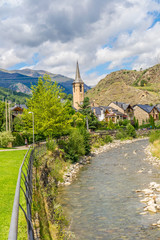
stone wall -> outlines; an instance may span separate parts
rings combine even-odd
[[[139,107],[137,105],[134,109],[134,115],[137,120],[138,118],[139,125],[142,125],[144,119],[145,123],[148,118],[149,120],[149,114]]]
[[[115,109],[124,114],[124,110],[112,102],[112,103],[109,104],[109,107],[111,107]]]

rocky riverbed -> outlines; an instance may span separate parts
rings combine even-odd
[[[63,182],[59,182],[58,185],[61,186],[66,185],[66,186],[71,184],[74,179],[76,178],[79,171],[84,165],[89,164],[90,164],[90,163],[92,156],[84,156],[86,157],[81,157],[79,161],[79,162],[72,164],[70,166],[67,170],[63,177],[64,182],[63,180]]]
[[[105,145],[93,150],[90,156],[86,156],[81,158],[79,162],[74,164],[71,164],[70,167],[64,175],[64,181],[63,183],[59,183],[59,185],[70,185],[75,178],[76,178],[79,171],[84,165],[89,164],[90,164],[93,155],[94,156],[100,154],[100,153],[108,151],[113,148],[117,148],[121,145],[127,144],[128,143],[132,143],[138,141],[144,140],[144,138],[142,139],[138,139],[128,140],[124,141],[116,140],[113,142]],[[140,200],[144,205],[143,212],[140,212],[141,215],[145,215],[149,213],[158,213],[160,216],[160,183],[152,182],[147,186],[147,188],[141,190],[137,190],[135,191],[139,194]],[[159,167],[160,165],[160,160],[157,158],[152,156],[151,150],[151,146],[149,144],[145,150],[144,150],[146,154],[146,158],[143,160],[146,161],[154,166]],[[158,220],[158,221],[152,224],[152,226],[156,226],[160,228],[160,220]],[[138,171],[138,173],[143,173],[145,169],[143,168]],[[149,169],[148,174],[152,173]]]

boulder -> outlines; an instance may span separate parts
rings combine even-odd
[[[145,195],[149,195],[153,193],[153,190],[149,189],[145,189],[141,191],[144,192]]]
[[[156,197],[156,204],[159,205],[160,205],[160,196]]]
[[[156,205],[149,205],[148,207],[147,205],[147,210],[151,212],[156,213],[157,212],[156,207]]]

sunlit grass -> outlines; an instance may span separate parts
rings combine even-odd
[[[9,230],[11,218],[13,204],[16,186],[19,169],[25,155],[26,151],[27,150],[20,150],[18,151],[8,151],[0,152],[0,235],[2,240],[6,240],[8,237]],[[21,231],[24,220],[24,218],[21,211],[20,212],[20,224],[21,222],[20,231]],[[25,203],[25,199],[21,196],[23,204]],[[24,238],[17,238],[20,239],[26,239]]]
[[[153,142],[152,146],[151,151],[153,155],[154,156],[158,158],[160,158],[160,140],[157,140]]]

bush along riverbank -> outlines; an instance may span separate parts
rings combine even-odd
[[[48,240],[52,239],[57,240],[66,239],[71,239],[72,233],[66,230],[68,223],[63,213],[62,208],[57,201],[57,191],[60,184],[68,183],[69,184],[76,175],[80,168],[85,164],[89,163],[91,156],[86,156],[90,154],[90,136],[88,132],[84,129],[72,129],[69,136],[62,138],[58,140],[53,139],[49,139],[46,144],[46,151],[41,152],[43,153],[38,152],[35,156],[33,172],[33,202],[32,213],[36,239],[41,239]],[[72,172],[69,177],[69,171]]]

